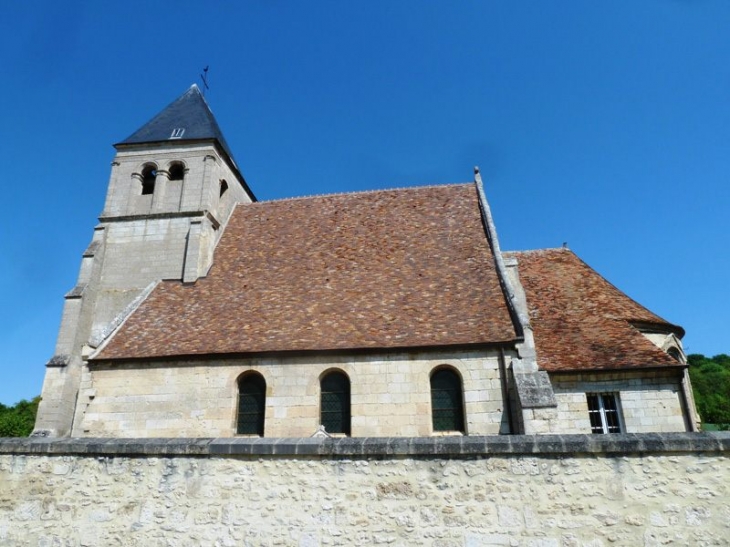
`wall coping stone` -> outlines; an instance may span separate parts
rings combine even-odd
[[[699,433],[665,433],[596,435],[586,434],[552,435],[458,436],[429,437],[329,438],[189,438],[0,438],[0,455],[38,455],[141,456],[192,456],[196,457],[217,456],[325,457],[339,458],[346,457],[381,458],[404,457],[433,457],[445,459],[457,459],[478,457],[523,455],[546,456],[611,455],[623,454],[654,455],[677,453],[730,453],[730,432],[703,432]]]

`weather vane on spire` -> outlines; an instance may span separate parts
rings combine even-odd
[[[200,77],[203,83],[204,88],[203,93],[203,95],[205,95],[205,91],[209,89],[209,87],[207,79],[207,74],[210,66],[206,66],[203,70],[202,74],[200,74]]]

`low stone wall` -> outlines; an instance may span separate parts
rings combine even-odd
[[[263,439],[0,439],[0,545],[62,546],[333,545],[525,546],[536,547],[580,546],[729,545],[730,537],[730,434],[726,433],[681,434],[458,437],[431,438]]]

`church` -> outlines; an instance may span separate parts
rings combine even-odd
[[[468,183],[258,201],[241,172],[213,114],[195,85],[130,136],[116,145],[105,205],[82,259],[77,283],[66,295],[55,352],[48,362],[34,436],[56,437],[404,437],[677,432],[698,430],[698,422],[681,341],[684,331],[629,298],[567,248],[520,251],[502,251],[479,171]]]

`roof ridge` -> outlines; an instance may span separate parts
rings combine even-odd
[[[407,190],[417,190],[437,188],[442,188],[473,185],[473,182],[465,182],[461,183],[453,183],[410,186],[363,190],[348,192],[340,192],[317,194],[312,194],[264,200],[259,199],[258,201],[248,205],[294,201],[318,198],[348,196],[374,194],[378,193],[395,192]]]

